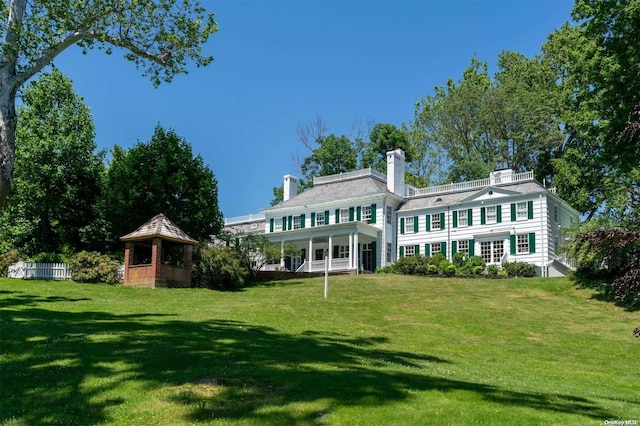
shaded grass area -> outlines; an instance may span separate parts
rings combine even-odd
[[[593,299],[589,291],[576,289],[565,279],[497,280],[466,280],[373,275],[331,278],[329,300],[322,299],[322,279],[296,280],[257,286],[235,294],[196,289],[147,289],[68,283],[0,280],[0,422],[11,425],[86,424],[291,424],[603,424],[604,420],[640,420],[640,344],[631,332],[640,315]]]

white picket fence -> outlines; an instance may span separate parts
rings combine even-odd
[[[8,267],[8,278],[29,279],[60,280],[71,280],[71,271],[67,263],[40,263],[18,262]]]

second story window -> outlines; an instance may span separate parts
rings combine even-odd
[[[371,205],[365,205],[367,206],[362,206],[361,211],[361,221],[365,223],[371,223]]]
[[[414,232],[414,217],[410,216],[412,217],[409,217],[405,218],[405,229],[407,233],[411,233]]]
[[[431,217],[431,230],[440,230],[441,228],[441,216],[438,212],[437,214],[432,214]]]
[[[322,212],[318,212],[315,214],[316,226],[324,226],[325,224],[325,214],[323,210]]]
[[[300,229],[301,227],[301,216],[294,216],[293,219],[293,229]]]
[[[468,225],[468,210],[464,209],[465,210],[458,210],[458,213],[457,224],[459,227],[463,227]]]
[[[392,207],[390,206],[386,206],[386,222],[387,224],[391,224],[392,222]]]
[[[491,206],[486,208],[486,222],[489,223],[496,223],[497,221],[497,207],[495,206]]]
[[[516,211],[517,209],[517,220],[527,220],[528,216],[528,207],[527,202],[519,202],[515,205],[517,206]]]
[[[349,209],[347,208],[345,209],[341,209],[340,212],[340,223],[344,223],[349,222]]]

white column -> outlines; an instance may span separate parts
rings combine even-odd
[[[357,270],[359,270],[360,265],[359,240],[359,235],[357,231],[354,236],[354,263]]]
[[[353,260],[354,256],[353,249],[353,233],[350,233],[349,236],[349,240],[348,244],[349,250],[349,268],[353,268]]]
[[[328,241],[329,247],[328,251],[329,265],[328,269],[331,270],[332,268],[332,263],[333,257],[332,259],[333,251],[333,244],[332,235],[329,235],[329,239]]]
[[[307,259],[309,262],[309,272],[311,272],[310,266],[313,258],[312,253],[313,241],[312,237],[309,238],[308,251]]]
[[[281,252],[280,267],[284,269],[285,265],[284,254],[284,240],[282,240],[281,243]]]

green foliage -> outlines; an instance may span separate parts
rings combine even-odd
[[[23,104],[18,108],[19,124],[16,134],[16,163],[14,174],[13,190],[7,201],[4,211],[0,213],[0,238],[9,243],[12,247],[32,256],[41,252],[61,252],[65,250],[75,251],[93,248],[99,245],[104,235],[89,236],[85,231],[99,221],[98,201],[104,174],[103,152],[96,152],[95,133],[91,113],[81,97],[77,95],[73,89],[71,80],[60,73],[56,68],[50,73],[43,73],[38,80],[28,84],[22,92]]]
[[[461,259],[464,259],[464,263],[457,268],[457,272],[464,275],[477,274],[481,273],[485,270],[486,262],[479,256],[470,256],[462,255],[457,258],[457,262],[460,262]]]
[[[7,277],[8,271],[9,266],[21,260],[21,255],[17,250],[13,250],[4,253],[0,257],[0,277]]]
[[[69,267],[70,267],[73,281],[85,283],[98,283],[115,284],[119,282],[118,273],[119,265],[118,261],[114,260],[108,256],[95,252],[82,251],[78,253],[69,260]]]
[[[117,146],[112,151],[113,158],[108,168],[106,189],[103,203],[110,230],[110,239],[113,245],[117,244],[118,238],[135,229],[161,212],[193,238],[197,240],[209,240],[210,236],[218,233],[222,226],[222,215],[218,207],[218,191],[217,182],[212,171],[205,164],[201,156],[194,156],[190,145],[172,130],[165,130],[158,124],[149,143],[138,143],[127,151]]]
[[[498,275],[500,268],[496,265],[488,265],[486,269],[487,271],[487,275],[492,276],[498,276]]]
[[[411,162],[413,158],[413,150],[410,144],[408,133],[405,130],[397,128],[395,125],[387,123],[376,123],[371,130],[368,143],[364,144],[364,148],[361,153],[361,167],[366,169],[370,167],[381,172],[386,173],[387,167],[386,153],[400,147],[405,153],[405,158],[407,162]]]
[[[318,146],[314,149],[312,154],[304,159],[301,168],[303,179],[301,186],[308,187],[312,186],[313,181],[313,177],[322,176],[352,171],[356,169],[357,165],[357,152],[354,143],[344,135],[339,137],[331,133],[328,137],[320,137],[315,141]]]
[[[65,258],[61,255],[57,253],[48,253],[42,252],[44,253],[39,253],[32,258],[32,263],[65,263]]]
[[[536,276],[536,268],[534,264],[530,264],[525,262],[504,262],[503,267],[509,277],[532,277]]]
[[[244,285],[249,272],[240,256],[239,252],[226,247],[219,247],[203,245],[197,246],[194,254],[193,275],[192,281],[195,286],[221,290],[234,290],[240,288]]]
[[[393,265],[387,265],[383,267],[377,267],[375,273],[382,274],[392,274],[396,273],[396,271]]]

